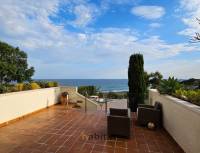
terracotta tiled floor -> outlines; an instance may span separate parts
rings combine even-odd
[[[104,112],[100,111],[93,113],[88,113],[86,114],[80,110],[72,109],[68,111],[61,106],[56,106],[51,108],[30,116],[22,120],[16,122],[7,126],[0,128],[0,153],[145,153],[149,152],[154,153],[184,153],[181,149],[171,137],[163,130],[151,131],[145,128],[135,126],[135,119],[134,115],[133,130],[133,137],[129,140],[117,138],[106,139],[106,117]],[[86,138],[89,136],[89,139]]]

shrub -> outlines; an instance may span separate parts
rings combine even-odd
[[[23,88],[23,90],[31,90],[32,88],[30,83],[24,83]]]
[[[7,88],[6,87],[4,84],[0,84],[0,93],[4,93],[7,92]]]
[[[17,87],[13,84],[8,84],[7,87],[7,92],[14,92],[18,91]]]
[[[127,92],[110,92],[108,93],[107,93],[106,97],[110,99],[120,99],[127,98]]]
[[[95,86],[79,86],[78,88],[78,92],[83,95],[87,94],[86,93],[86,91],[89,96],[93,95],[97,95],[98,91],[99,93],[99,88],[98,88]]]
[[[15,85],[17,89],[17,91],[22,91],[23,89],[24,84],[23,83],[19,83]]]
[[[102,92],[99,92],[98,94],[99,98],[103,98],[104,96]]]
[[[59,83],[58,85],[58,82],[54,81],[54,87],[58,87]]]
[[[40,89],[41,88],[36,82],[32,82],[31,84],[30,82],[31,88],[32,90],[36,89]]]
[[[45,81],[36,81],[37,84],[42,88],[46,88],[47,86],[47,82]]]
[[[189,101],[196,104],[200,105],[200,90],[189,90],[186,92],[186,96],[188,100]]]
[[[175,91],[181,88],[181,85],[178,81],[178,80],[173,77],[169,77],[167,80],[163,80],[161,81],[159,86],[158,87],[158,91],[162,94],[167,94],[171,95],[175,93]]]
[[[0,84],[0,93],[14,92],[18,91],[29,90],[40,89],[41,87],[44,88],[50,87],[54,87],[58,86],[58,83],[56,82],[52,82],[40,81],[36,81],[38,82],[25,83],[9,84]]]
[[[47,82],[47,87],[55,87],[56,83],[54,82]]]
[[[180,90],[176,90],[174,94],[172,95],[178,98],[182,99],[195,104],[200,105],[200,90],[186,90],[178,89]]]
[[[118,99],[119,97],[117,93],[113,92],[109,92],[107,95],[107,98],[114,99]]]
[[[5,93],[14,92],[18,91],[15,85],[11,84],[0,84],[0,93]]]

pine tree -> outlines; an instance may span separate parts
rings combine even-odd
[[[128,77],[129,95],[129,107],[130,107],[132,112],[136,112],[138,104],[144,103],[146,84],[145,86],[144,71],[143,64],[144,66],[143,55],[141,54],[134,54],[130,56],[128,72]]]

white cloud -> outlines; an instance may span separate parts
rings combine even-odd
[[[136,4],[141,0],[103,0],[100,2],[104,5],[111,5],[115,4],[116,6],[116,4],[119,5],[130,4],[131,5]]]
[[[179,32],[179,34],[188,36],[190,37],[195,35],[195,32],[200,32],[200,26],[197,21],[196,18],[200,18],[200,1],[198,0],[180,0],[180,7],[183,11],[184,13],[185,14],[181,16],[181,18],[183,22],[183,23],[188,27],[183,30]]]
[[[198,0],[180,0],[181,7],[183,7],[189,11],[193,11],[192,12],[198,9],[199,9],[200,1]]]
[[[152,28],[157,28],[161,27],[161,24],[159,23],[154,22],[156,23],[151,23],[149,26]]]
[[[78,27],[84,27],[86,26],[96,19],[96,17],[100,14],[100,10],[94,5],[85,4],[82,4],[75,6],[73,10],[74,15],[75,13],[76,19],[74,21],[70,22],[73,26]]]
[[[99,6],[97,6],[94,4],[89,3],[87,0],[81,0],[77,1],[73,0],[69,0],[69,4],[71,2],[76,5],[72,5],[72,7],[70,11],[72,13],[75,15],[75,20],[71,21],[68,21],[68,23],[72,25],[77,28],[77,27],[82,28],[84,28],[94,22],[98,16],[104,13],[113,5],[122,5],[127,4],[132,5],[137,3],[139,1],[137,0],[102,0],[99,4]]]
[[[134,7],[131,9],[131,13],[137,16],[144,17],[142,18],[149,19],[158,19],[162,17],[165,13],[165,9],[163,7],[159,6],[148,6],[142,5],[144,6],[138,6]]]
[[[197,50],[194,46],[183,43],[172,44],[166,42],[157,36],[146,37],[141,39],[139,34],[136,30],[127,28],[105,28],[99,31],[81,32],[71,32],[62,25],[58,25],[52,22],[49,17],[57,15],[58,8],[61,3],[57,0],[47,1],[49,0],[37,1],[6,0],[0,6],[0,23],[1,27],[0,32],[0,39],[19,47],[27,52],[29,56],[30,64],[36,67],[36,76],[38,77],[42,76],[44,78],[50,75],[56,78],[56,76],[63,78],[69,76],[80,76],[85,77],[89,75],[92,77],[102,77],[126,78],[126,71],[129,55],[135,52],[139,52],[143,53],[146,61],[151,61],[160,60],[175,56],[181,53]],[[77,25],[85,25],[89,22],[77,22]],[[85,69],[81,70],[77,70],[76,67],[85,66]],[[97,74],[97,69],[90,66],[98,66],[100,69]],[[190,76],[190,72],[186,75]]]
[[[191,60],[179,60],[175,59],[177,60],[163,60],[156,63],[158,64],[149,65],[151,66],[147,65],[146,68],[150,71],[148,72],[153,72],[158,70],[163,74],[165,78],[168,78],[170,76],[175,76],[176,78],[183,79],[196,78],[200,78],[200,74],[198,68],[200,64],[200,62],[197,60],[193,60],[191,63]]]

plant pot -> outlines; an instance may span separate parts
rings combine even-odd
[[[65,97],[61,96],[60,99],[61,104],[64,105],[67,103],[67,97]]]
[[[63,92],[60,97],[60,101],[62,105],[66,105],[68,102],[68,93],[67,92]]]

